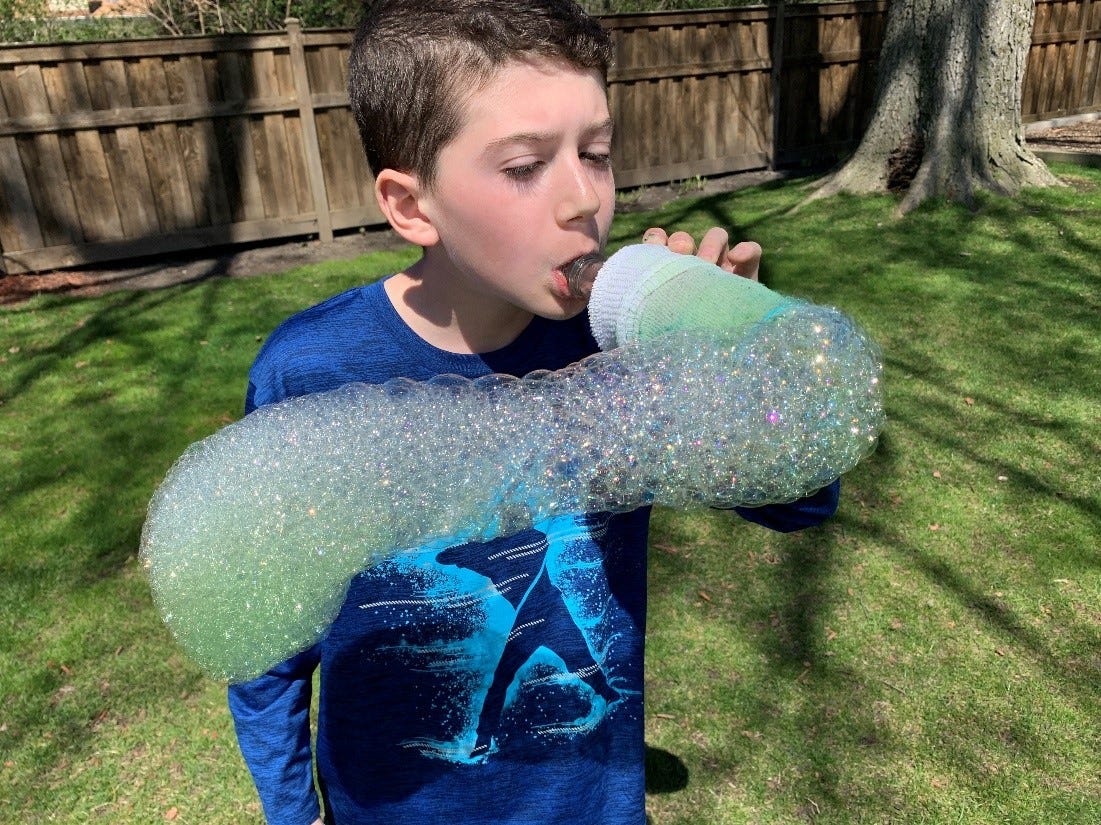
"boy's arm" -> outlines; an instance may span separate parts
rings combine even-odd
[[[233,719],[241,752],[254,780],[268,825],[324,825],[314,781],[310,715],[312,702],[313,675],[319,663],[319,653],[316,646],[300,653],[254,680],[228,686],[228,703]],[[278,333],[272,333],[250,370],[244,408],[246,416],[259,407],[281,401],[297,393],[287,386],[280,356]]]
[[[310,708],[312,696],[312,676],[318,662],[317,651],[311,648],[299,654],[254,680],[229,686],[228,703],[233,716],[240,749],[252,775],[269,825],[305,825],[320,822],[320,807],[314,785],[310,722]]]
[[[807,497],[790,503],[765,505],[760,507],[734,507],[735,512],[747,520],[779,532],[792,532],[818,525],[834,515],[838,506],[840,490],[840,478]]]

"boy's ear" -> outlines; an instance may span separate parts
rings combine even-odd
[[[438,242],[439,237],[430,219],[421,208],[421,188],[415,175],[387,168],[380,171],[376,177],[374,188],[377,203],[393,229],[403,238],[413,244],[423,247],[432,246]]]

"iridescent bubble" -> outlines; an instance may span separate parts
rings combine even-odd
[[[833,481],[873,450],[883,421],[878,349],[852,320],[835,309],[794,301],[683,257],[636,247],[612,256],[593,288],[593,325],[610,348],[566,369],[518,378],[441,376],[423,384],[400,379],[381,385],[358,384],[265,407],[186,450],[152,499],[142,538],[142,556],[162,618],[191,657],[212,677],[234,681],[252,678],[321,638],[339,610],[351,577],[381,559],[444,538],[455,543],[510,534],[562,513],[629,510],[652,502],[673,507],[755,505],[796,500]]]

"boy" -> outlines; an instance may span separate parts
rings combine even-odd
[[[251,683],[230,687],[229,698],[243,754],[252,770],[269,823],[295,825],[320,822],[314,766],[329,825],[457,823],[599,823],[639,825],[644,822],[643,644],[648,509],[622,514],[577,514],[490,543],[416,548],[353,578],[341,612],[323,641]],[[285,321],[265,344],[250,373],[246,410],[293,396],[332,389],[350,381],[381,382],[398,376],[422,381],[440,374],[481,375],[561,368],[595,351],[581,302],[569,295],[562,272],[569,262],[606,244],[615,193],[609,161],[612,133],[604,82],[611,49],[606,33],[569,0],[381,0],[369,10],[352,46],[350,92],[380,206],[395,231],[424,250],[414,265],[378,283],[341,294]],[[808,526],[833,514],[837,484],[804,501],[743,513],[777,530]],[[699,253],[732,271],[755,277],[761,249],[748,243],[727,251],[724,231],[707,232]],[[317,748],[311,749],[309,720],[312,676],[321,669]],[[692,238],[653,229],[646,240],[691,253]]]

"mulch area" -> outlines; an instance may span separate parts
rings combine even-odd
[[[281,271],[316,261],[355,257],[367,252],[400,247],[401,241],[389,230],[374,230],[339,236],[329,245],[310,240],[227,249],[216,257],[178,255],[119,266],[19,275],[0,275],[0,305],[17,304],[36,294],[55,293],[90,296],[118,289],[152,289],[216,277],[244,277]],[[1101,118],[1030,126],[1026,131],[1027,142],[1036,152],[1085,153],[1101,156]],[[757,183],[773,173],[751,173],[705,181],[698,194],[726,191]],[[656,208],[662,199],[671,199],[684,194],[683,190],[671,187],[647,187],[640,208]]]
[[[1072,152],[1084,152],[1094,154],[1101,154],[1101,118],[1058,125],[1031,127],[1026,130],[1026,139],[1030,147],[1037,150]]]
[[[214,250],[207,249],[193,254],[177,252],[142,260],[121,261],[86,268],[49,272],[0,276],[0,306],[17,304],[36,294],[64,294],[89,297],[117,290],[148,290],[224,277],[245,277],[278,272],[320,261],[354,258],[369,252],[401,248],[403,242],[391,230],[380,230],[340,234],[331,243],[309,240],[243,245]]]

